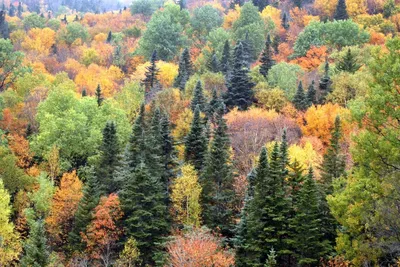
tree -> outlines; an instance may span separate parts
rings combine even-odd
[[[16,8],[15,7],[13,3],[10,3],[9,12],[8,16],[9,15],[11,17],[15,17]]]
[[[99,149],[100,156],[96,170],[97,181],[99,182],[99,189],[102,194],[104,193],[107,195],[113,192],[117,189],[116,185],[114,183],[113,176],[117,166],[119,159],[119,154],[120,152],[116,126],[114,122],[107,122],[105,127],[103,130],[103,138],[102,143]]]
[[[177,152],[174,146],[174,139],[171,133],[171,127],[169,119],[167,113],[162,113],[161,123],[161,127],[162,147],[161,145],[162,152],[162,156],[164,167],[163,175],[163,179],[162,179],[167,187],[167,190],[169,190],[169,187],[172,181],[176,176],[178,166],[177,157]]]
[[[0,64],[1,68],[0,73],[0,92],[4,91],[10,87],[15,81],[19,76],[25,72],[25,68],[22,67],[22,62],[24,57],[23,53],[18,51],[14,51],[14,48],[10,40],[6,39],[0,39]]]
[[[268,73],[267,81],[269,85],[273,87],[277,87],[285,91],[286,96],[290,100],[292,100],[295,94],[298,87],[298,81],[304,73],[300,66],[294,64],[290,64],[285,62],[281,62],[273,66]]]
[[[106,41],[107,43],[111,43],[111,42],[113,38],[112,33],[113,32],[109,31]]]
[[[303,4],[303,0],[293,0],[295,6],[299,8],[302,8]]]
[[[334,19],[337,20],[347,20],[349,17],[347,12],[346,1],[344,0],[339,0],[337,6],[336,5],[336,10],[334,15]]]
[[[15,230],[14,225],[10,219],[11,211],[10,200],[10,196],[4,186],[3,182],[0,178],[0,234],[1,238],[0,251],[0,265],[6,266],[11,265],[11,263],[19,258],[19,254],[23,250],[19,241],[19,235]]]
[[[199,183],[197,173],[193,165],[187,164],[181,168],[182,174],[175,179],[172,185],[171,192],[172,206],[173,210],[176,215],[174,216],[177,223],[187,226],[192,226],[196,227],[200,226],[201,216],[200,193],[201,195],[202,188]]]
[[[185,161],[194,165],[194,166],[197,171],[201,171],[204,165],[205,158],[207,151],[207,139],[205,134],[205,130],[200,114],[200,108],[198,105],[195,110],[189,133],[188,134],[185,139]]]
[[[133,267],[139,265],[140,265],[140,252],[137,246],[137,242],[134,238],[130,238],[125,242],[123,251],[121,252],[118,260],[117,261],[117,266],[124,266]]]
[[[131,14],[133,15],[138,14],[142,14],[145,16],[151,16],[158,8],[162,6],[162,1],[141,0],[136,0],[134,1],[133,1],[130,7]]]
[[[7,21],[5,19],[6,15],[6,11],[5,10],[1,10],[3,11],[0,11],[0,37],[4,39],[8,39],[10,37],[9,32],[9,27]]]
[[[304,93],[302,82],[300,80],[298,87],[298,88],[292,102],[294,104],[295,108],[301,111],[303,111],[307,109],[307,101],[306,97]]]
[[[18,18],[22,19],[20,18],[22,18],[23,8],[22,3],[23,2],[19,1],[17,9],[17,14]]]
[[[204,224],[211,229],[219,229],[222,235],[230,237],[232,236],[234,221],[234,213],[233,209],[235,201],[235,192],[233,186],[234,182],[234,178],[230,156],[231,147],[226,122],[221,113],[217,117],[217,123],[209,151],[207,156],[205,166],[200,181],[202,188],[201,202],[203,210],[202,216]]]
[[[267,77],[269,71],[275,63],[275,62],[272,57],[271,43],[271,39],[269,33],[265,44],[265,48],[262,53],[261,56],[260,60],[261,66],[259,72],[265,77]]]
[[[202,85],[200,80],[199,80],[196,85],[195,89],[193,93],[193,97],[191,103],[191,108],[193,112],[194,112],[197,106],[199,107],[201,112],[204,112],[206,107],[206,100],[204,96],[203,91]]]
[[[344,58],[337,63],[336,68],[338,71],[342,71],[347,72],[354,73],[360,69],[361,65],[358,64],[355,57],[351,52],[351,49],[349,48]]]
[[[227,81],[228,79],[229,81],[229,75],[231,71],[231,51],[230,44],[228,40],[226,40],[224,44],[222,58],[221,57],[220,68],[221,72],[225,75]]]
[[[396,8],[396,4],[394,0],[387,0],[383,8],[383,16],[386,18],[388,18],[392,16],[395,12]]]
[[[311,84],[309,86],[307,91],[306,98],[308,104],[306,105],[309,107],[313,105],[313,104],[317,104],[316,94],[315,85],[314,79]]]
[[[96,97],[97,103],[99,107],[101,106],[103,101],[104,101],[104,99],[102,95],[102,92],[100,84],[99,84],[96,89],[95,95]]]
[[[155,49],[152,54],[150,62],[150,66],[146,68],[145,78],[142,82],[145,88],[145,92],[148,93],[151,91],[158,82],[157,75],[158,77],[159,70],[156,65],[158,59],[157,58],[157,52]]]
[[[180,57],[179,64],[178,75],[175,79],[174,84],[174,86],[179,88],[182,92],[185,88],[186,82],[188,81],[190,77],[193,73],[193,65],[191,61],[189,50],[185,48],[182,53]]]
[[[218,73],[220,70],[220,64],[217,57],[215,53],[213,53],[207,65],[208,70],[212,71],[210,72]]]
[[[320,96],[318,100],[319,103],[321,104],[325,103],[326,96],[331,92],[331,83],[332,85],[331,79],[329,73],[329,64],[328,59],[325,64],[325,68],[324,75],[320,80],[319,87],[320,92]]]
[[[219,10],[210,5],[205,5],[195,9],[193,12],[193,15],[190,22],[193,29],[195,33],[195,36],[199,38],[200,40],[204,38],[203,36],[207,36],[214,28],[218,28],[222,25],[223,19]]]
[[[224,100],[227,107],[230,108],[237,106],[241,110],[245,110],[249,108],[252,104],[254,99],[254,93],[252,89],[255,85],[250,79],[248,75],[249,71],[244,61],[243,56],[243,46],[240,42],[235,48],[235,55],[232,76],[229,82],[228,89],[225,95]]]
[[[269,5],[269,0],[252,0],[253,4],[258,7],[259,11],[261,12],[263,11],[265,7]]]
[[[289,29],[290,25],[288,21],[287,15],[285,12],[282,17],[282,22],[281,24],[284,29],[287,30]]]

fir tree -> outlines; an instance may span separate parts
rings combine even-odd
[[[303,0],[293,0],[294,5],[299,8],[302,8],[303,4]]]
[[[202,176],[200,182],[203,188],[201,196],[201,201],[203,212],[202,216],[204,224],[208,226],[211,229],[219,229],[222,235],[231,237],[234,223],[234,213],[233,208],[235,200],[235,194],[233,186],[234,182],[234,178],[232,169],[232,165],[230,161],[230,140],[227,131],[227,125],[222,115],[218,115],[217,124],[213,137]]]
[[[97,178],[99,182],[100,192],[103,192],[107,195],[112,193],[116,191],[116,185],[114,184],[113,175],[119,160],[118,156],[120,152],[117,134],[116,126],[114,122],[107,122],[105,127],[103,130],[103,140],[99,150],[100,150],[100,157],[96,172]]]
[[[325,102],[326,97],[331,91],[331,86],[332,82],[330,77],[329,74],[329,63],[327,59],[325,65],[325,69],[324,76],[320,79],[319,88],[320,92],[320,96],[318,102],[320,104],[324,104]]]
[[[63,19],[61,19],[61,22],[63,22],[61,23],[68,24],[67,16],[65,14]]]
[[[185,161],[188,163],[193,164],[197,171],[202,170],[204,163],[208,145],[204,127],[200,115],[200,108],[201,107],[197,106],[194,112],[194,116],[191,125],[190,131],[185,140]]]
[[[186,8],[186,1],[184,0],[179,0],[180,11],[181,10],[182,10]]]
[[[99,107],[101,106],[104,100],[103,95],[102,97],[102,92],[100,84],[99,83],[96,89],[95,95],[97,100],[97,103]]]
[[[315,84],[314,79],[308,88],[306,96],[307,104],[308,102],[307,107],[313,106],[311,105],[316,104],[317,104],[316,95]]]
[[[306,97],[303,89],[302,82],[300,81],[295,95],[292,102],[294,104],[295,108],[301,111],[302,111],[306,110],[308,105]]]
[[[218,68],[220,68],[219,64],[218,59],[215,53],[213,53],[207,65],[208,70],[215,73],[217,73],[221,70]]]
[[[252,0],[252,1],[255,7],[256,5],[261,13],[263,11],[265,7],[269,5],[269,0]]]
[[[352,73],[354,73],[360,69],[361,65],[358,64],[356,59],[354,55],[352,53],[350,48],[349,48],[344,58],[338,62],[336,68],[338,71],[342,71]]]
[[[249,71],[243,59],[243,47],[240,42],[235,48],[235,52],[234,65],[231,78],[228,86],[228,90],[225,95],[224,99],[227,107],[230,108],[237,106],[240,110],[244,110],[248,109],[251,105],[254,99],[254,93],[252,89],[254,87],[254,83],[253,83],[248,75]]]
[[[249,38],[249,34],[250,33],[246,32],[245,39],[241,41],[243,48],[243,57],[242,57],[245,63],[245,67],[246,65],[248,69],[250,66],[253,61],[253,45],[250,39]]]
[[[40,220],[35,221],[31,227],[29,237],[26,241],[24,247],[24,254],[20,261],[21,266],[26,267],[35,267],[48,266],[50,253],[47,244],[46,232],[45,227],[45,223],[43,219],[38,219]]]
[[[74,19],[74,22],[78,22],[79,20],[79,18],[77,14],[76,15]]]
[[[204,112],[205,110],[205,106],[206,100],[204,96],[202,85],[200,79],[197,83],[193,93],[193,97],[191,103],[191,108],[193,112],[194,112],[197,106],[199,107],[201,112]]]
[[[282,27],[286,30],[288,30],[290,26],[289,25],[289,24],[286,12],[283,14],[282,20],[282,24],[281,22]]]
[[[141,164],[132,172],[119,195],[124,215],[124,225],[126,238],[133,238],[137,241],[143,266],[146,265],[154,266],[156,260],[157,254],[161,252],[164,239],[169,233],[168,212],[165,202],[165,193],[160,182],[157,178],[151,176],[147,167],[143,159]]]
[[[157,61],[157,52],[154,50],[151,57],[150,62],[150,67],[149,65],[146,69],[145,78],[142,82],[144,85],[146,93],[149,93],[154,87],[158,82],[157,76],[159,71],[159,70],[156,65]]]
[[[9,14],[10,17],[14,17],[15,15],[16,9],[14,5],[12,4],[14,3],[10,3]]]
[[[174,86],[178,88],[182,91],[185,89],[186,82],[188,81],[190,77],[193,73],[193,65],[191,61],[189,50],[185,48],[182,53],[179,62],[178,76],[176,77],[174,82]]]
[[[22,3],[20,0],[18,5],[17,12],[17,16],[20,18],[22,18],[23,8]]]
[[[221,60],[220,67],[221,72],[225,75],[225,79],[228,80],[229,80],[229,75],[231,71],[231,51],[230,44],[228,40],[226,40],[224,46]]]
[[[285,128],[283,131],[282,138],[280,146],[280,152],[279,156],[281,167],[281,175],[282,181],[285,181],[287,174],[288,176],[288,171],[287,167],[289,163],[288,146],[287,135],[287,131]],[[284,184],[281,185],[284,186]]]
[[[163,182],[167,184],[168,189],[173,178],[176,177],[176,172],[178,167],[177,156],[177,152],[174,146],[174,141],[173,137],[171,133],[171,127],[170,122],[166,113],[163,113],[161,120],[161,134],[163,142],[162,145],[162,151],[164,167],[163,178]]]
[[[244,267],[249,266],[248,263],[249,258],[247,245],[249,241],[248,240],[248,208],[250,204],[251,199],[247,193],[246,194],[243,207],[240,216],[240,220],[235,229],[234,246],[235,244],[235,267]]]
[[[110,44],[113,38],[112,33],[113,32],[109,31],[106,41],[109,45]]]
[[[6,20],[6,13],[3,9],[1,12],[0,10],[0,37],[6,39],[8,39],[10,37],[9,32],[9,26],[7,21]]]
[[[133,126],[132,133],[129,140],[124,156],[129,166],[132,170],[137,167],[145,156],[146,149],[145,116],[145,108],[144,104],[142,104],[138,115]]]
[[[337,20],[347,20],[349,17],[347,11],[346,3],[345,0],[339,0],[337,6],[336,5],[336,10],[334,15],[334,19]]]
[[[82,98],[83,97],[86,97],[87,96],[87,92],[85,88],[84,88],[81,93]]]
[[[212,97],[207,107],[207,115],[209,119],[210,119],[212,123],[216,123],[216,119],[215,116],[217,113],[221,113],[224,114],[225,112],[225,104],[224,104],[222,99],[218,96],[217,90],[214,88],[212,91]]]
[[[276,62],[272,59],[271,40],[269,33],[265,44],[265,48],[262,53],[261,55],[260,62],[261,64],[259,72],[265,77],[267,77],[269,71],[275,63]]]

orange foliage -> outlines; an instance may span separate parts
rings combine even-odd
[[[322,62],[324,62],[327,55],[327,49],[325,46],[317,47],[314,46],[310,48],[310,49],[304,57],[296,58],[297,59],[291,61],[290,63],[292,63],[300,65],[304,70],[309,71],[315,70],[315,69],[319,67]]]
[[[280,62],[284,61],[286,62],[288,61],[288,57],[292,54],[293,54],[294,50],[292,48],[288,43],[284,42],[284,43],[279,44],[278,49],[279,53],[274,55],[274,57],[273,57],[276,62]]]
[[[290,11],[291,22],[290,20],[289,25],[290,27],[287,33],[287,41],[292,45],[293,45],[297,38],[299,34],[303,29],[310,21],[311,17],[308,16],[307,10],[303,9],[299,9],[297,6]]]
[[[55,44],[55,34],[56,34],[52,29],[48,28],[41,29],[39,28],[34,28],[29,31],[22,44],[23,48],[29,51],[34,51],[39,54],[44,55],[48,55],[51,47]]]
[[[175,267],[228,267],[234,265],[234,256],[225,250],[221,248],[219,239],[206,230],[196,229],[186,234],[176,236],[174,241],[169,244],[167,248],[171,265]]]
[[[29,141],[23,136],[16,134],[11,134],[8,138],[9,143],[9,147],[13,153],[13,154],[17,156],[17,166],[25,169],[31,166],[31,162],[33,157],[33,153],[31,152],[30,151],[29,145]]]
[[[370,39],[369,43],[375,45],[384,45],[386,41],[385,36],[383,33],[375,32],[376,31],[371,31],[370,34]]]
[[[13,133],[19,135],[23,135],[25,132],[27,123],[25,121],[15,117],[10,108],[4,108],[2,116],[2,120],[0,120],[0,128],[9,133]]]
[[[75,171],[69,173],[64,173],[61,179],[60,185],[55,194],[53,200],[51,208],[50,213],[46,220],[47,228],[50,235],[51,240],[55,245],[59,246],[67,244],[68,234],[72,228],[72,224],[74,215],[78,207],[79,202],[83,195],[82,190],[82,183],[79,179]]]
[[[120,207],[120,202],[118,197],[116,194],[112,194],[107,197],[102,197],[99,204],[95,209],[94,214],[94,218],[90,225],[88,226],[86,235],[83,235],[83,239],[87,244],[87,251],[93,259],[100,259],[105,260],[105,256],[110,254],[112,247],[116,242],[119,238],[123,231],[117,226],[116,222],[122,218],[123,214]]]

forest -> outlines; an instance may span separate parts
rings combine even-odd
[[[0,8],[0,266],[47,267],[125,266],[130,267],[351,267],[400,267],[400,0],[39,0],[1,0]]]

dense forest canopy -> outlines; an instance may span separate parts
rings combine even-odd
[[[0,266],[52,267],[105,266],[243,267],[306,266],[400,266],[400,0],[28,0],[2,0],[0,14]]]

